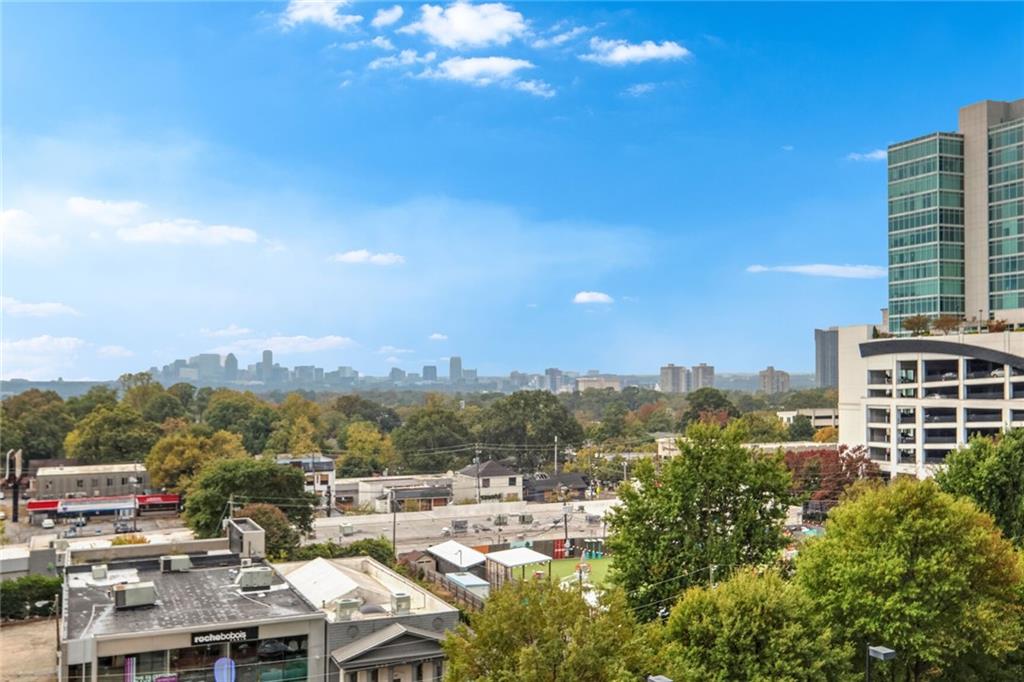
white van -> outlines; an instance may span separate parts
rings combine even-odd
[[[41,526],[44,529],[52,529],[56,526],[54,520],[50,518],[47,518],[42,521]]]

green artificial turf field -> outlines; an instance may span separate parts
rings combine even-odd
[[[589,576],[589,581],[595,585],[602,585],[604,581],[609,567],[611,563],[611,558],[583,560],[590,565],[591,569]],[[576,572],[580,559],[572,558],[568,559],[559,559],[552,561],[551,574],[554,579],[560,580]]]

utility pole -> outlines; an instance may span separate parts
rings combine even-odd
[[[234,514],[234,495],[233,493],[229,495],[229,499],[228,503],[229,507],[228,518],[233,518]]]
[[[557,478],[558,472],[558,437],[559,436],[555,435],[554,440],[554,473]]]
[[[6,453],[5,474],[5,480],[12,488],[12,522],[16,524],[19,520],[20,491],[22,480],[22,449],[16,451],[10,450]],[[15,460],[15,464],[13,472],[11,471],[10,462],[12,454]]]
[[[397,510],[396,495],[393,487],[389,489],[391,501],[392,513],[393,516],[392,541],[396,561],[398,557],[397,536]]]
[[[481,451],[480,444],[476,442],[474,462],[476,465],[476,503],[480,505],[481,499],[480,465],[480,459]]]

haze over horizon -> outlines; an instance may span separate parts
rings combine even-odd
[[[706,4],[511,3],[428,5],[327,2],[306,8],[279,3],[5,5],[3,25],[2,378],[107,379],[202,352],[234,352],[243,367],[269,347],[282,364],[348,365],[378,376],[394,365],[413,371],[457,353],[483,376],[557,368],[654,375],[661,364],[713,364],[722,372],[755,372],[769,364],[794,373],[813,371],[813,328],[878,321],[886,300],[886,144],[931,132],[956,129],[956,109],[977,100],[1020,98],[1024,5],[1000,5],[1001,22],[984,5]]]

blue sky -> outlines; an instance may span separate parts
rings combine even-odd
[[[1022,4],[490,3],[486,4],[222,3],[5,4],[3,8],[3,376],[104,378],[208,350],[234,351],[244,366],[269,346],[284,364],[351,365],[375,375],[396,364],[410,371],[456,353],[483,374],[548,368],[655,373],[660,364],[710,362],[723,371],[753,371],[770,364],[795,372],[813,370],[813,327],[875,321],[885,301],[885,164],[877,152],[893,141],[956,127],[957,107],[983,99],[1018,99],[1023,87]]]

